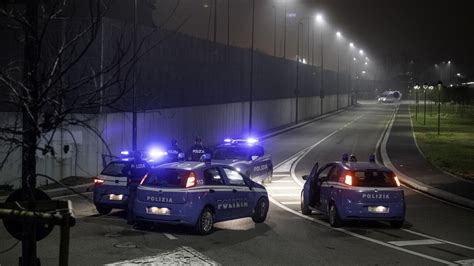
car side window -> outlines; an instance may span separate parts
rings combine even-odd
[[[210,168],[204,171],[204,185],[224,185],[224,181],[220,172],[218,168]]]
[[[246,186],[246,184],[244,178],[238,171],[228,168],[223,168],[228,180],[229,184],[229,185]]]
[[[328,180],[330,171],[333,167],[333,165],[328,165],[326,166],[322,169],[321,170],[318,175],[318,178],[326,178],[324,179]]]
[[[341,174],[341,168],[337,166],[333,167],[329,175],[329,176],[328,180],[334,182],[338,182]]]

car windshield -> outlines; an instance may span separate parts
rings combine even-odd
[[[186,184],[187,177],[189,176],[189,171],[173,169],[169,168],[161,168],[159,169],[155,169],[149,172],[145,180],[143,185],[150,186],[168,188],[184,188]]]
[[[221,148],[217,148],[214,152],[213,157],[213,159],[220,160],[232,159],[241,160],[248,160],[249,154],[249,149],[240,147],[225,147]]]
[[[398,187],[395,181],[393,172],[386,171],[370,170],[364,171],[354,171],[354,186],[363,187]]]
[[[127,175],[123,173],[123,169],[124,169],[127,163],[128,162],[110,162],[101,173],[102,175],[115,176],[125,176]]]

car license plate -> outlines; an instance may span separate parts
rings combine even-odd
[[[146,210],[148,214],[165,215],[170,215],[170,209],[166,208],[152,207],[148,207]]]
[[[369,206],[368,209],[369,212],[374,213],[389,213],[389,208],[384,206]]]
[[[109,200],[114,201],[121,201],[123,198],[123,194],[110,194],[109,196]]]

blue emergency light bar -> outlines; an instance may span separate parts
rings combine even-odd
[[[258,143],[259,141],[258,139],[251,137],[250,137],[246,139],[239,139],[225,138],[224,141],[226,143],[246,143],[250,145],[252,145]]]
[[[123,155],[128,155],[131,153],[128,151],[121,151],[120,154]]]
[[[159,158],[167,155],[167,152],[154,148],[156,149],[151,149],[149,152],[149,156],[152,158]]]

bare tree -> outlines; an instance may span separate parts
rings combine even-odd
[[[14,115],[14,119],[0,124],[0,142],[7,151],[0,162],[0,170],[14,151],[21,150],[21,181],[25,200],[34,201],[33,190],[36,186],[36,151],[50,152],[50,144],[55,133],[72,125],[84,127],[101,136],[88,122],[97,113],[106,108],[112,108],[135,85],[134,74],[135,66],[144,55],[166,38],[151,43],[151,38],[159,28],[149,29],[137,41],[136,34],[136,23],[132,25],[125,23],[118,25],[112,35],[114,42],[105,49],[99,44],[104,33],[102,26],[104,16],[112,5],[112,0],[95,0],[79,1],[81,10],[78,11],[75,5],[65,0],[26,0],[20,4],[14,4],[10,1],[0,1],[1,30],[13,33],[7,36],[15,36],[19,44],[23,46],[23,58],[14,58],[0,65],[0,104]],[[34,265],[36,261],[29,261],[25,254],[30,254],[32,258],[36,258],[35,225],[25,223],[22,243],[24,265]],[[39,147],[40,140],[47,145]],[[86,112],[93,115],[76,115]],[[185,21],[174,31],[178,31]]]

